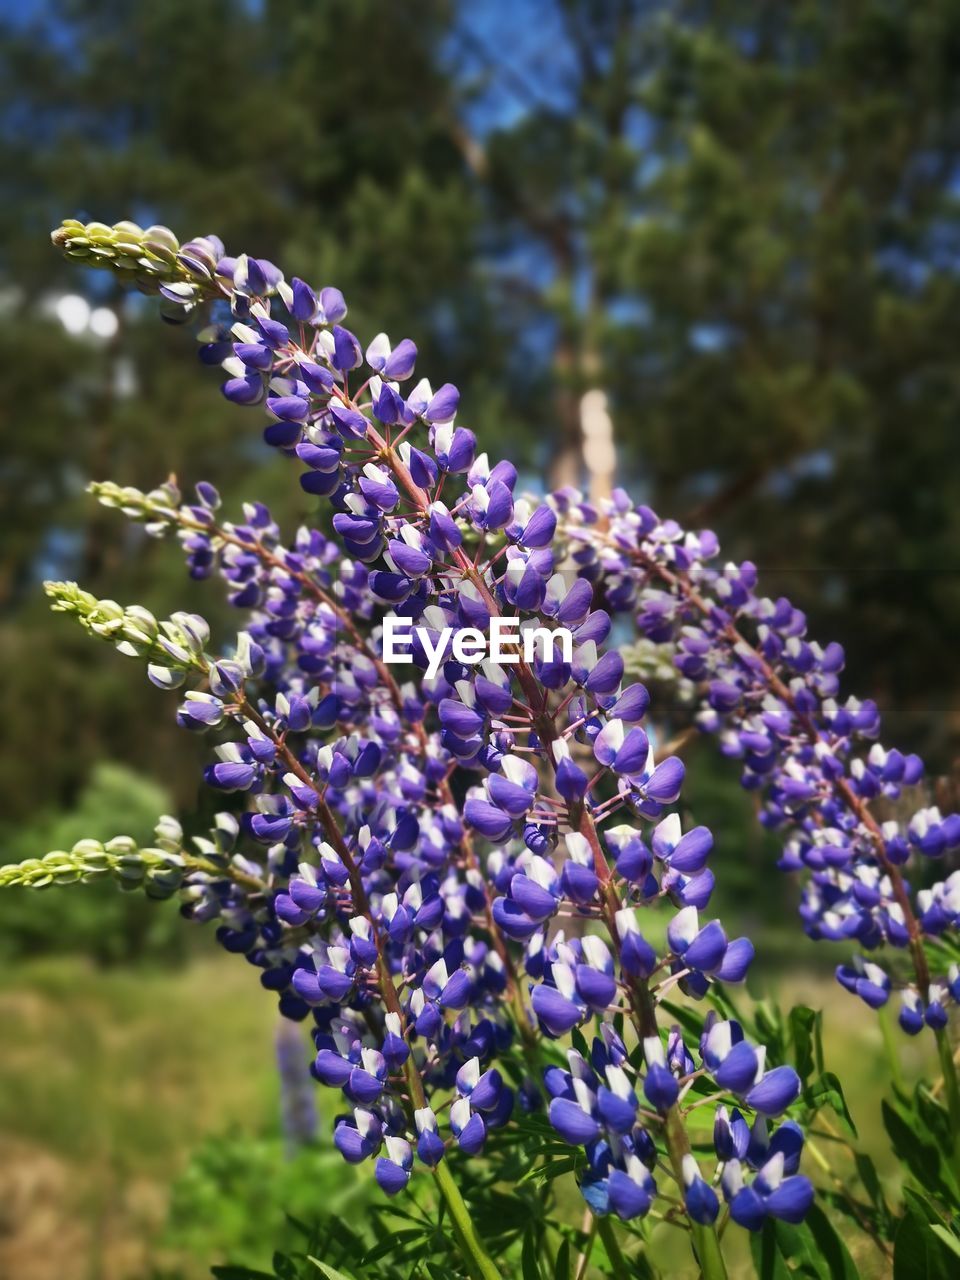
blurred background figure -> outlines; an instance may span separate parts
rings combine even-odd
[[[948,789],[960,731],[960,679],[953,655],[960,614],[960,6],[950,0],[653,3],[642,0],[323,0],[150,0],[0,0],[0,641],[3,780],[0,857],[15,861],[86,834],[145,836],[164,807],[197,825],[196,758],[141,676],[50,617],[38,587],[42,577],[79,578],[91,591],[166,611],[194,607],[226,625],[227,606],[186,578],[175,547],[153,544],[84,497],[86,481],[107,478],[149,489],[175,471],[183,487],[210,478],[230,503],[262,496],[286,528],[316,517],[314,505],[183,356],[184,334],[164,331],[107,278],[73,269],[50,249],[46,232],[64,216],[168,223],[182,239],[205,233],[347,293],[358,329],[416,338],[422,368],[462,387],[462,417],[495,456],[510,455],[531,490],[572,483],[600,496],[619,483],[663,513],[716,527],[727,554],[756,560],[771,595],[782,589],[809,613],[813,634],[846,645],[853,690],[878,697],[893,743],[923,753]],[[92,893],[60,897],[52,936],[49,904],[9,894],[0,905],[1,998],[15,1031],[0,1057],[0,1128],[19,1160],[97,1158],[87,1204],[66,1204],[82,1242],[51,1276],[125,1276],[131,1222],[161,1231],[171,1181],[189,1161],[186,1135],[157,1136],[150,1169],[130,1156],[112,1111],[127,1084],[105,1091],[100,1117],[55,1119],[55,1100],[71,1097],[71,1070],[105,1070],[110,1048],[101,1026],[134,1002],[131,1061],[142,1059],[164,1019],[215,1018],[197,981],[217,983],[204,943],[178,930],[175,913]],[[225,1054],[242,1035],[248,1073],[233,1099],[207,1112],[203,1131],[275,1125],[268,1007],[231,1012],[218,1031]],[[700,764],[692,803],[744,865],[738,910],[749,909],[764,850],[730,774]],[[91,1037],[79,1059],[64,1047],[86,962],[121,966],[87,1014]],[[175,1099],[193,1074],[174,1053],[153,1055],[149,1086]],[[116,1205],[111,1190],[128,1162],[144,1181],[143,1204]],[[24,1102],[24,1088],[54,1053],[63,1079]],[[149,966],[174,954],[198,969],[166,981]],[[11,1274],[43,1280],[43,1258],[32,1248]],[[203,1156],[202,1175],[216,1185],[231,1164]],[[127,983],[152,991],[154,1023]]]

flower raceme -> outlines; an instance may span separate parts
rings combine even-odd
[[[574,562],[610,611],[634,615],[640,634],[672,655],[678,677],[695,699],[697,729],[717,735],[723,754],[742,763],[741,785],[761,796],[760,822],[782,838],[781,869],[805,877],[800,911],[805,931],[814,940],[855,943],[866,952],[836,970],[839,983],[876,1009],[899,991],[901,1028],[914,1035],[925,1026],[942,1031],[946,1007],[960,997],[955,966],[931,973],[930,943],[955,932],[960,919],[960,881],[957,873],[914,892],[906,876],[911,863],[918,879],[960,846],[960,814],[944,814],[928,803],[920,784],[924,770],[919,758],[879,744],[880,720],[875,703],[839,695],[844,652],[836,643],[824,647],[806,638],[806,617],[785,599],[770,600],[757,591],[757,572],[752,564],[714,566],[720,546],[711,532],[690,533],[644,507],[636,508],[621,490],[600,504],[586,503],[574,490],[552,495],[559,514],[557,545]],[[904,954],[907,960],[880,957],[885,946]]]
[[[100,481],[93,492],[156,535],[178,537],[193,578],[220,577],[241,620],[236,642],[217,652],[203,620],[183,613],[161,622],[142,609],[94,599],[72,584],[47,584],[54,606],[143,663],[156,686],[179,691],[178,723],[214,739],[206,784],[242,799],[192,846],[165,820],[154,849],[89,845],[0,871],[0,883],[45,884],[111,873],[181,897],[186,916],[216,921],[218,941],[253,965],[287,1017],[310,1023],[316,1081],[341,1096],[333,1141],[348,1162],[374,1161],[375,1178],[389,1196],[431,1170],[456,1219],[456,1187],[445,1172],[449,1153],[495,1153],[497,1131],[538,1105],[576,1156],[578,1183],[592,1211],[629,1220],[651,1213],[671,1180],[705,1274],[722,1275],[713,1223],[722,1214],[751,1231],[770,1219],[799,1222],[813,1194],[799,1167],[804,1135],[785,1114],[801,1090],[792,1067],[772,1065],[736,1021],[709,1013],[698,1042],[662,1014],[666,996],[698,1001],[747,976],[754,947],[711,918],[713,835],[677,814],[685,768],[677,756],[658,758],[644,725],[650,698],[609,643],[613,614],[633,614],[644,637],[670,647],[680,676],[702,699],[697,723],[744,765],[744,784],[763,795],[763,822],[784,834],[783,866],[806,871],[803,923],[812,936],[855,940],[871,954],[884,942],[912,957],[900,1021],[909,1032],[937,1025],[959,989],[955,971],[932,977],[923,940],[956,928],[960,899],[954,876],[913,897],[901,869],[912,854],[934,859],[960,843],[960,819],[922,806],[909,821],[873,819],[870,806],[916,785],[920,762],[876,745],[876,708],[838,695],[842,652],[807,641],[803,617],[787,603],[758,596],[752,566],[710,568],[718,549],[712,533],[688,534],[620,494],[595,507],[568,489],[539,504],[518,495],[516,468],[489,459],[458,419],[457,388],[415,379],[416,345],[378,334],[365,346],[349,328],[342,294],[290,279],[267,260],[229,256],[215,235],[180,244],[166,228],[65,222],[53,238],[68,256],[159,294],[163,318],[177,322],[207,307],[200,360],[221,372],[225,398],[266,412],[265,442],[296,465],[303,492],[330,505],[330,535],[304,526],[288,542],[263,503],[246,504],[238,522],[222,517],[218,492],[205,481],[186,499],[171,481],[148,494]],[[877,962],[858,960],[839,979],[872,1005],[884,1002],[895,982]],[[715,1105],[713,1170],[693,1156],[686,1122],[704,1099]]]

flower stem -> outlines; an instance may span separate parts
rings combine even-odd
[[[727,1273],[715,1227],[690,1221],[694,1252],[704,1280],[726,1280]],[[690,1146],[683,1120],[678,1108],[674,1105],[665,1117],[664,1135],[675,1177],[679,1187],[683,1189],[683,1156],[690,1153]]]
[[[950,1118],[951,1130],[954,1136],[954,1166],[960,1168],[960,1085],[958,1085],[957,1072],[949,1036],[946,1028],[938,1028],[935,1033],[941,1068],[943,1076],[944,1092]]]
[[[448,1208],[461,1254],[473,1280],[501,1280],[501,1273],[484,1249],[475,1231],[469,1210],[444,1159],[436,1167],[434,1172],[438,1188]]]

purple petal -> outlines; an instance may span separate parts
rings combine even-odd
[[[765,1074],[759,1083],[746,1094],[746,1101],[749,1106],[763,1115],[770,1116],[777,1116],[799,1096],[801,1088],[800,1080],[796,1072],[791,1066],[785,1065],[774,1068]]]
[[[755,954],[754,946],[748,938],[744,937],[731,941],[721,964],[714,975],[720,981],[735,983],[743,980]]]
[[[412,374],[417,356],[417,348],[411,339],[403,339],[397,345],[385,361],[382,372],[384,377],[391,380],[402,381],[408,378]]]
[[[410,1178],[410,1172],[387,1158],[379,1157],[375,1165],[375,1177],[377,1182],[388,1196],[394,1196],[405,1188]]]
[[[555,988],[542,984],[534,987],[531,998],[533,1009],[545,1030],[554,1036],[561,1036],[567,1033],[583,1019],[583,1012],[577,1005],[563,996]]]
[[[431,399],[423,416],[428,423],[438,423],[449,422],[455,415],[458,407],[460,395],[458,390],[453,384],[447,383],[438,389]]]
[[[555,1098],[550,1104],[548,1115],[550,1122],[564,1140],[572,1145],[586,1145],[598,1138],[600,1130],[597,1121],[583,1110],[577,1102],[562,1098]]]
[[[718,1068],[713,1074],[716,1081],[722,1088],[737,1093],[742,1093],[751,1086],[757,1074],[758,1060],[756,1052],[751,1044],[744,1040],[734,1045]]]
[[[647,1213],[652,1202],[650,1193],[632,1179],[623,1170],[615,1169],[610,1172],[608,1183],[608,1191],[610,1204],[620,1219],[627,1221]]]
[[[708,973],[712,972],[723,960],[727,947],[726,935],[719,921],[714,920],[704,927],[683,953],[683,960],[686,967]]]
[[[814,1189],[812,1183],[805,1176],[799,1175],[786,1178],[766,1199],[766,1210],[773,1216],[791,1224],[796,1224],[802,1221],[812,1204],[814,1197]]]

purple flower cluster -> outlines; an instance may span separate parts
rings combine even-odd
[[[672,1109],[700,1076],[709,1078],[720,1093],[731,1096],[755,1114],[752,1130],[736,1107],[730,1121],[726,1106],[718,1105],[713,1139],[719,1164],[717,1172],[735,1222],[757,1231],[767,1216],[800,1221],[813,1199],[812,1183],[797,1172],[804,1137],[794,1122],[783,1122],[769,1139],[766,1118],[779,1116],[797,1097],[801,1083],[791,1066],[764,1070],[764,1051],[749,1044],[738,1024],[709,1017],[699,1047],[701,1063],[698,1069],[676,1025],[670,1031],[665,1049],[658,1034],[643,1041],[644,1070],[638,1072],[610,1021],[602,1022],[588,1062],[576,1049],[567,1053],[569,1069],[550,1068],[546,1074],[550,1122],[566,1141],[585,1149],[585,1168],[580,1186],[589,1205],[598,1213],[614,1212],[624,1221],[647,1214],[658,1191],[653,1176],[659,1155],[649,1127]],[[715,1222],[721,1203],[691,1154],[685,1151],[680,1158],[679,1181],[688,1215],[703,1226]],[[766,1191],[773,1182],[779,1188],[783,1173],[790,1175],[776,1198]],[[743,1181],[743,1165],[758,1174],[748,1187]]]
[[[960,814],[945,815],[928,805],[920,784],[924,770],[919,758],[879,744],[880,719],[876,704],[840,694],[844,650],[836,643],[821,646],[807,637],[805,615],[784,598],[770,599],[759,593],[753,564],[714,566],[720,548],[713,532],[690,533],[616,491],[610,500],[593,505],[569,489],[550,499],[559,516],[557,539],[609,610],[632,613],[647,640],[668,648],[680,677],[698,692],[697,728],[718,737],[722,753],[741,762],[741,784],[761,797],[760,821],[783,838],[779,867],[805,875],[801,915],[810,938],[854,942],[873,957],[885,944],[910,954],[909,972],[884,972],[875,958],[838,969],[839,982],[875,1007],[885,1003],[895,985],[902,996],[901,1024],[909,1033],[945,1024],[944,1004],[957,999],[956,973],[932,975],[924,942],[956,929],[960,899],[956,874],[916,893],[905,876],[908,862],[924,878],[927,866],[960,848]]]
[[[694,1231],[711,1228],[721,1202],[692,1155],[684,1123],[690,1089],[718,1103],[716,1181],[730,1204],[731,1217],[752,1230],[770,1216],[796,1221],[813,1193],[797,1170],[801,1141],[795,1125],[784,1123],[767,1138],[766,1117],[779,1117],[797,1099],[801,1083],[791,1067],[768,1067],[737,1024],[708,1016],[697,1063],[676,1027],[661,1038],[657,1009],[668,992],[700,1000],[716,982],[735,983],[746,977],[754,947],[710,918],[712,833],[700,826],[685,831],[673,811],[685,777],[681,760],[657,757],[643,724],[649,704],[643,685],[624,681],[624,661],[611,647],[612,611],[638,609],[645,633],[677,642],[687,677],[709,685],[710,712],[764,788],[771,821],[790,822],[798,859],[834,858],[844,837],[849,862],[843,874],[859,885],[859,834],[826,793],[827,759],[846,759],[840,743],[871,727],[869,710],[849,706],[835,713],[829,751],[799,749],[797,719],[820,713],[835,694],[836,655],[794,646],[799,620],[758,608],[765,663],[794,663],[798,686],[779,710],[755,697],[738,650],[724,666],[715,654],[727,621],[752,600],[750,575],[721,573],[710,582],[724,602],[694,625],[694,605],[674,589],[655,589],[645,566],[651,546],[676,575],[681,555],[688,571],[716,549],[708,538],[671,537],[647,511],[619,497],[601,517],[568,492],[538,505],[517,493],[517,469],[479,453],[473,432],[457,423],[459,392],[414,379],[416,347],[379,333],[365,348],[346,325],[344,297],[336,290],[286,280],[271,262],[227,255],[215,236],[181,246],[123,223],[113,238],[69,223],[57,236],[78,257],[95,242],[97,265],[120,268],[164,297],[164,315],[186,314],[208,300],[225,314],[202,332],[200,359],[223,372],[223,393],[232,403],[263,406],[269,418],[263,438],[299,466],[300,486],[332,509],[332,537],[308,527],[287,544],[267,509],[251,504],[241,524],[223,521],[212,485],[201,483],[186,502],[172,483],[148,494],[98,483],[94,491],[152,532],[179,537],[193,577],[219,576],[244,618],[236,644],[218,656],[199,620],[161,623],[59,585],[50,593],[125,652],[147,660],[150,679],[163,688],[183,688],[178,717],[182,727],[216,737],[205,780],[214,790],[245,795],[200,851],[210,864],[185,876],[185,911],[218,922],[218,940],[257,968],[288,1019],[310,1019],[316,1051],[313,1076],[343,1098],[333,1141],[348,1162],[371,1161],[387,1195],[407,1184],[417,1166],[437,1170],[450,1148],[475,1156],[516,1108],[537,1105],[541,1076],[552,1127],[583,1155],[578,1172],[586,1201],[626,1219],[645,1215],[657,1195],[653,1167],[664,1150]],[[542,642],[508,666],[445,655],[435,675],[425,674],[445,635],[511,618]],[[385,618],[416,622],[408,681],[383,660]],[[582,1023],[598,1025],[590,1058],[568,1053],[569,1071],[551,1065],[542,1044],[572,1034]],[[843,773],[859,802],[873,767]],[[642,912],[661,910],[662,928],[641,927]],[[928,911],[946,913],[951,893],[944,889]],[[886,788],[905,784],[888,758]],[[514,1039],[527,1057],[518,1076]],[[573,639],[569,652],[557,640],[561,628]],[[843,912],[835,900],[817,920]]]

